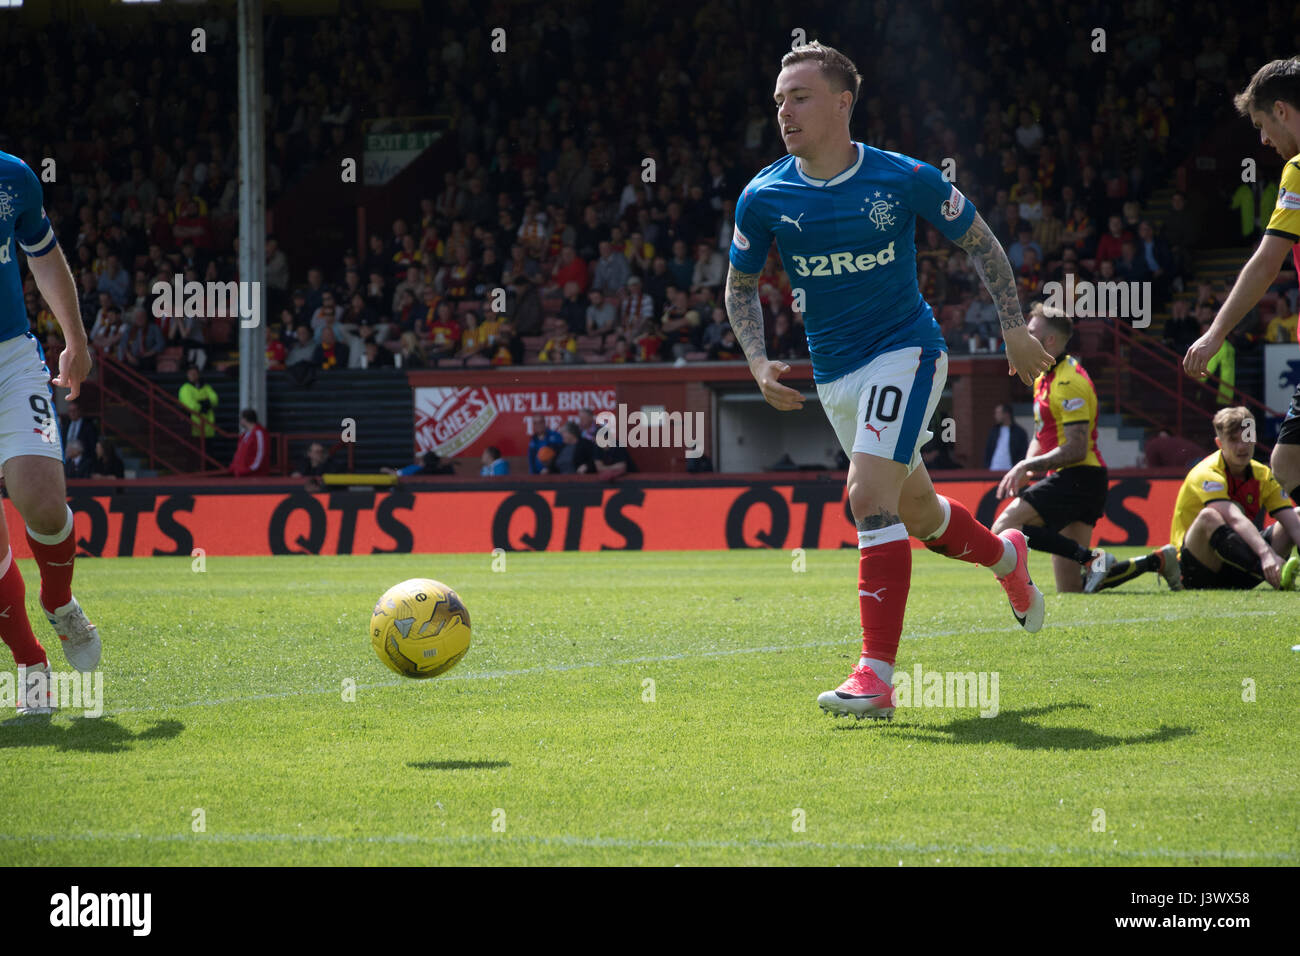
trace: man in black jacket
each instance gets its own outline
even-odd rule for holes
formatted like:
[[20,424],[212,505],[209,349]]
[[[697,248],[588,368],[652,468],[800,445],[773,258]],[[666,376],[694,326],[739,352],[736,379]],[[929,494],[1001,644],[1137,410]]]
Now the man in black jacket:
[[995,424],[991,429],[986,440],[985,465],[986,469],[1002,471],[1007,470],[1023,459],[1028,449],[1028,437],[1026,431],[1015,422],[1011,405],[1007,403],[997,405],[995,412]]
[[576,421],[570,421],[564,425],[561,432],[564,444],[552,463],[543,469],[543,473],[576,474],[587,474],[596,472],[595,458],[596,446],[594,442],[583,437],[581,427]]

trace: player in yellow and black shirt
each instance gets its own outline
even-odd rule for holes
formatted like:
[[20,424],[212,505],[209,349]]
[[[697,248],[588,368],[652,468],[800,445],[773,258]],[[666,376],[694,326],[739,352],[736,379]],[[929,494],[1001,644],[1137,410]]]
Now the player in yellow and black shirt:
[[[1271,61],[1256,72],[1243,92],[1234,97],[1234,106],[1259,129],[1262,144],[1273,147],[1284,160],[1277,202],[1259,245],[1242,270],[1209,330],[1188,349],[1183,369],[1192,377],[1204,377],[1208,363],[1233,329],[1271,287],[1289,253],[1300,277],[1300,158],[1300,57]],[[1296,389],[1273,451],[1270,465],[1282,487],[1294,498],[1300,485],[1300,387]]]
[[[1284,590],[1293,590],[1300,557],[1287,558],[1295,541],[1300,540],[1300,521],[1290,499],[1265,464],[1254,460],[1254,419],[1244,406],[1221,409],[1213,419],[1218,451],[1194,465],[1180,487],[1171,524],[1169,545],[1144,557],[1114,564],[1098,589],[1110,588],[1147,571],[1159,570],[1174,589],[1179,588],[1177,568],[1181,570],[1181,586],[1191,589],[1251,589],[1262,581]],[[1262,532],[1257,527],[1265,513],[1277,520]]]
[[[1039,375],[1034,384],[1034,412],[1036,431],[1025,458],[1003,476],[997,491],[999,499],[1019,494],[999,516],[992,528],[994,535],[1013,528],[1022,530],[1031,548],[1052,553],[1058,592],[1080,592],[1085,584],[1080,565],[1090,565],[1104,553],[1091,551],[1091,540],[1095,524],[1104,514],[1109,474],[1097,447],[1098,401],[1095,386],[1078,360],[1064,352],[1074,329],[1072,321],[1060,311],[1036,302],[1030,309],[1028,330],[1056,360],[1051,369]],[[1022,493],[1020,488],[1030,476],[1047,475]],[[1104,576],[1104,568],[1097,569],[1096,577]]]

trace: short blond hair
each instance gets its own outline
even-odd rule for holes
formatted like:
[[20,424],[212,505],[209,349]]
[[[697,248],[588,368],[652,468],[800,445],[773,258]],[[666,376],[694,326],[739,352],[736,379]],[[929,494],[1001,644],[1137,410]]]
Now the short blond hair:
[[1030,308],[1030,318],[1041,317],[1058,336],[1063,346],[1068,343],[1073,333],[1074,322],[1063,310],[1057,307],[1049,307],[1044,302],[1038,301],[1032,304]]
[[1212,422],[1217,437],[1222,438],[1231,437],[1241,432],[1247,420],[1254,421],[1253,415],[1245,406],[1235,406],[1222,408],[1214,416]]

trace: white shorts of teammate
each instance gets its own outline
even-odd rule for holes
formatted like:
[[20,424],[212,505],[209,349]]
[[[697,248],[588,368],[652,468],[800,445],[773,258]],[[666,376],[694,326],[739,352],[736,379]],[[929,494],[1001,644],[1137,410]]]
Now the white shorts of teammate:
[[864,366],[837,379],[817,386],[820,401],[846,455],[861,453],[897,461],[907,466],[909,474],[921,463],[920,448],[934,436],[928,428],[943,391],[948,367],[947,352],[936,348],[914,346],[881,353]]
[[[44,361],[43,350],[33,335],[25,334],[0,342],[0,465],[14,457],[25,455],[37,455],[64,461],[64,455],[54,404],[50,372]],[[83,450],[87,454],[94,454],[94,448]]]

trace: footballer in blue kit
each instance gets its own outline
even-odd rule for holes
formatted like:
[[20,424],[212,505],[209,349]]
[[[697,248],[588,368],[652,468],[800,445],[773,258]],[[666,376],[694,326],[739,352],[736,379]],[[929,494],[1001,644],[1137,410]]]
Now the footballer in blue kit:
[[[0,462],[7,492],[26,525],[26,536],[38,565],[41,583],[40,606],[57,634],[70,665],[80,671],[94,671],[102,655],[99,634],[70,591],[77,546],[72,512],[67,503],[62,449],[50,373],[40,344],[32,334],[25,306],[19,251],[25,254],[34,282],[59,322],[65,343],[53,384],[70,389],[69,398],[75,398],[92,365],[74,280],[44,209],[40,182],[31,168],[19,158],[0,151]],[[19,670],[18,713],[50,713],[51,706],[49,661],[30,624],[25,607],[25,585],[11,548],[7,526],[0,511],[0,636],[11,650]]]
[[1025,536],[1014,529],[996,537],[956,501],[936,494],[919,455],[947,376],[947,350],[931,308],[919,292],[915,242],[916,218],[923,218],[968,252],[975,268],[997,304],[1010,367],[1028,386],[1053,360],[1026,328],[1010,262],[972,203],[933,166],[901,154],[879,150],[850,139],[849,122],[862,80],[851,60],[839,51],[816,42],[796,47],[784,56],[773,97],[788,155],[754,176],[737,201],[725,300],[731,324],[765,400],[781,411],[802,408],[802,394],[778,381],[790,366],[767,358],[758,280],[773,240],[802,310],[818,397],[849,460],[848,495],[860,539],[859,599],[863,636],[861,661],[841,687],[818,696],[820,708],[836,716],[889,717],[893,712],[892,676],[910,584],[912,536],[937,553],[991,568],[1006,591],[1016,618],[1027,631],[1038,631],[1044,619],[1044,600],[1029,576]]

